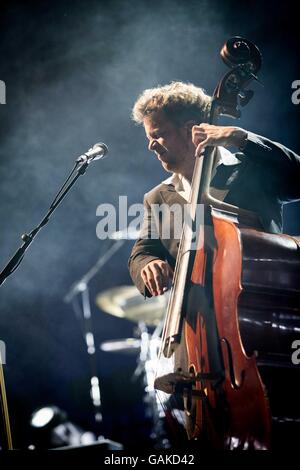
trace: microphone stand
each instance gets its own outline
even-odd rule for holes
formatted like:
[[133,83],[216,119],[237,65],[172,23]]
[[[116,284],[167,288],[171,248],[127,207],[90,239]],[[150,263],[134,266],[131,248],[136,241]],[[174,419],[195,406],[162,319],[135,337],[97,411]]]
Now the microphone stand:
[[[46,214],[37,227],[30,231],[29,234],[25,233],[21,237],[24,243],[22,244],[9,261],[5,267],[0,274],[0,287],[8,277],[17,269],[21,262],[24,257],[26,251],[36,236],[43,226],[47,224],[52,214],[64,198],[79,177],[84,174],[89,164],[89,161],[82,163],[76,161],[75,165],[72,170],[68,177],[59,191],[55,197]],[[76,175],[72,177],[76,170]],[[69,182],[70,178],[72,180]]]
[[[7,278],[17,269],[24,257],[26,251],[42,227],[47,224],[52,214],[61,202],[80,176],[84,174],[88,166],[93,160],[93,156],[101,153],[103,157],[109,149],[102,143],[103,147],[97,147],[91,155],[88,152],[77,159],[71,171],[66,180],[58,192],[45,215],[37,227],[36,227],[28,233],[23,234],[21,238],[24,242],[15,253],[4,268],[0,273],[0,286],[4,283]],[[0,358],[0,405],[3,415],[3,430],[1,420],[0,431],[2,446],[0,442],[1,448],[10,450],[13,449],[8,410],[5,385],[1,357]],[[2,440],[2,434],[4,437]]]

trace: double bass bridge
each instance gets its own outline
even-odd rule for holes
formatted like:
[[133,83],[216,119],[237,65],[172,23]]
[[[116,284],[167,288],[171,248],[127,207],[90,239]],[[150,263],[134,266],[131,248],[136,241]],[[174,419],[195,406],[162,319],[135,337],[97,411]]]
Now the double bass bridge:
[[[171,373],[156,378],[154,384],[154,388],[168,394],[172,394],[181,395],[183,398],[188,395],[193,397],[196,399],[206,399],[205,386],[206,382],[209,382],[211,386],[216,387],[224,378],[223,372],[211,373],[202,373],[192,374],[186,375],[180,371],[175,372]],[[197,383],[201,383],[203,385],[203,389],[195,388]]]

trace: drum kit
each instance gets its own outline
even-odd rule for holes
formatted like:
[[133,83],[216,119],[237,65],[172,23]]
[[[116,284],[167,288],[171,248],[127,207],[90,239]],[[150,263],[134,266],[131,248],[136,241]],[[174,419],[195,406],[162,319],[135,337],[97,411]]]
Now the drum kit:
[[[162,320],[167,307],[169,291],[160,296],[144,299],[135,286],[124,285],[105,290],[96,296],[95,303],[100,310],[116,317],[132,321],[135,325],[136,337],[105,341],[100,344],[100,351],[111,353],[138,354],[137,366],[133,374],[133,378],[142,378],[146,395],[145,400],[152,423],[152,429],[151,438],[157,448],[169,448],[169,443],[165,433],[162,417],[164,416],[163,405],[154,388],[154,381],[157,369],[159,350],[163,324]],[[86,344],[91,366],[91,388],[90,392],[95,412],[95,420],[101,424],[102,419],[100,394],[100,385],[97,375],[97,364],[95,343],[92,328],[91,315],[92,311],[89,290],[89,283],[93,278],[122,246],[126,240],[138,238],[139,231],[128,229],[113,233],[110,237],[113,243],[81,279],[74,283],[64,298],[64,302],[72,304],[76,316],[82,319],[83,334],[86,339]],[[80,303],[78,296],[82,297]]]
[[132,321],[136,324],[137,338],[128,338],[106,341],[100,344],[100,348],[103,352],[129,354],[133,353],[138,354],[137,366],[133,374],[133,378],[141,377],[143,381],[146,395],[144,400],[147,405],[147,411],[151,418],[152,424],[151,438],[156,448],[169,448],[170,444],[166,435],[164,427],[164,416],[163,405],[154,388],[154,382],[157,369],[160,344],[160,339],[162,331],[162,319],[166,310],[169,296],[169,291],[162,296],[154,297],[145,300],[138,291],[135,286],[120,286],[120,287],[109,289],[96,296],[96,305],[103,311],[114,316],[127,319]]

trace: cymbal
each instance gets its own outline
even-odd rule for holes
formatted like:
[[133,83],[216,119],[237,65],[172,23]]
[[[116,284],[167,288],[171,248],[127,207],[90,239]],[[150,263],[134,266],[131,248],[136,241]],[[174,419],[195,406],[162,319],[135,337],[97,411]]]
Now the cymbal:
[[145,300],[135,286],[121,286],[106,290],[96,296],[96,305],[105,312],[118,317],[127,319],[136,322],[142,321],[148,325],[157,325],[162,318],[166,310],[169,294],[168,292],[161,296],[152,297]]
[[107,341],[101,343],[100,345],[100,349],[105,352],[114,352],[133,353],[137,351],[137,349],[140,349],[141,345],[141,341],[140,339],[132,338],[128,338],[124,339],[120,339]]
[[126,229],[114,232],[110,235],[110,239],[117,240],[125,239],[126,240],[134,240],[138,239],[140,234],[140,230],[135,229],[130,227],[127,227]]

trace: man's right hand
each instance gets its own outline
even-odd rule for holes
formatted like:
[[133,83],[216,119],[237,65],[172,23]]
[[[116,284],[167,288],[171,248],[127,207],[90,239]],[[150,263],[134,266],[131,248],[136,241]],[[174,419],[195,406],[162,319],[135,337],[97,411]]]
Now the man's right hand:
[[169,264],[162,260],[157,259],[150,262],[141,270],[141,275],[142,279],[149,291],[153,296],[162,295],[169,287],[170,281],[173,277],[173,271]]

